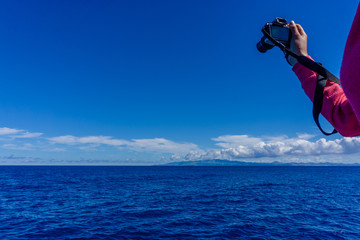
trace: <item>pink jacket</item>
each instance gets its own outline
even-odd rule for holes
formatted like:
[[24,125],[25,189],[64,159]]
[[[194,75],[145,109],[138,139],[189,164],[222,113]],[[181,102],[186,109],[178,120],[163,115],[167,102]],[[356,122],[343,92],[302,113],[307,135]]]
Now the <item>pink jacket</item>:
[[[360,3],[355,18],[348,37],[343,58],[340,75],[342,88],[337,84],[328,81],[324,90],[323,105],[321,113],[333,126],[341,135],[348,137],[359,136],[360,134],[360,70]],[[293,70],[299,79],[305,92],[309,98],[313,101],[317,78],[317,74],[298,63],[296,63]]]

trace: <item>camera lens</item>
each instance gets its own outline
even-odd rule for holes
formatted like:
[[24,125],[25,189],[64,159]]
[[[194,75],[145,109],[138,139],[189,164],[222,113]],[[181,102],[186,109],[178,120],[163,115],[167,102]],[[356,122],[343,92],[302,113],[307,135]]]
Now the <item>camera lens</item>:
[[264,53],[270,49],[271,49],[275,46],[264,36],[263,36],[260,41],[256,45],[259,52]]

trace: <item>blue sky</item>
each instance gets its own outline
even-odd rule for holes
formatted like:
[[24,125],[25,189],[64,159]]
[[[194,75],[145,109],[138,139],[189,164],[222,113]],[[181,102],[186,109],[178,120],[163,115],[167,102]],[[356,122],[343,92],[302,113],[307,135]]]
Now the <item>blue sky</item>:
[[308,35],[308,51],[311,56],[339,76],[341,61],[347,35],[358,4],[356,0],[342,1],[292,1],[288,4],[277,4],[265,0],[243,1],[15,1],[2,1],[0,12],[0,65],[2,84],[0,99],[0,164],[154,164],[177,160],[194,160],[212,157],[249,161],[357,161],[358,138],[344,139],[339,135],[321,140],[322,136],[312,119],[311,111],[312,105],[303,92],[296,77],[278,49],[274,49],[265,54],[258,53],[255,46],[260,39],[262,26],[276,17],[283,17],[301,24]]

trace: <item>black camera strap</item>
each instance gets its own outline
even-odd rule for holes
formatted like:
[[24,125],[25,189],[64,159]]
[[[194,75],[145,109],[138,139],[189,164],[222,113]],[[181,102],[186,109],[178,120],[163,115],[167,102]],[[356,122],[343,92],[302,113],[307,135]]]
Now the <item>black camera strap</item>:
[[317,73],[318,75],[313,104],[313,117],[315,122],[320,130],[323,134],[328,136],[337,133],[337,130],[335,129],[330,133],[324,131],[320,125],[319,118],[322,109],[323,101],[323,95],[324,89],[326,85],[327,80],[334,82],[340,85],[340,80],[336,77],[319,63],[315,62],[312,60],[304,56],[300,56],[291,51],[285,47],[285,45],[271,37],[269,33],[263,27],[262,32],[275,46],[279,47],[285,54],[286,60],[289,55],[295,58],[300,64]]

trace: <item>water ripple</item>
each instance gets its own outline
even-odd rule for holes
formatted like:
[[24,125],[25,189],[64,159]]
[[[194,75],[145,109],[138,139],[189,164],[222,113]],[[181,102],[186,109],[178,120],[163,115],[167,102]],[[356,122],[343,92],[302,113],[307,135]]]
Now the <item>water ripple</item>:
[[336,167],[0,167],[0,239],[360,239],[360,168]]

